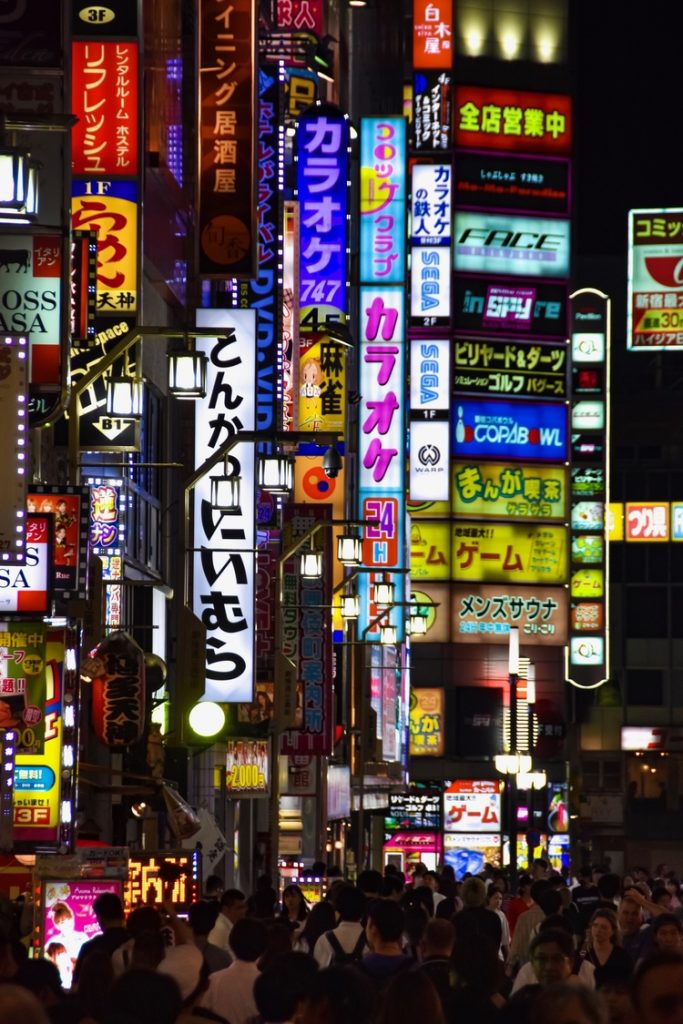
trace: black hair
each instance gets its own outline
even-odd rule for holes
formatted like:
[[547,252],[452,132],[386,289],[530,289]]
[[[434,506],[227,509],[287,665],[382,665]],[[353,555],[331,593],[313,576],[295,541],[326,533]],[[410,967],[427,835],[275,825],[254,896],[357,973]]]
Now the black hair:
[[292,1019],[299,1003],[309,991],[311,984],[318,970],[318,966],[314,958],[308,954],[300,952],[290,952],[277,955],[268,966],[255,980],[253,992],[257,1008],[263,1020],[273,1024],[279,1024]]
[[201,937],[208,936],[215,924],[220,910],[218,904],[215,900],[203,900],[192,904],[189,908],[188,913],[188,923],[194,934]]
[[405,923],[405,916],[404,912],[398,903],[392,900],[377,899],[371,902],[368,912],[368,919],[377,930],[382,941],[386,943],[400,942]]
[[335,905],[342,921],[359,922],[364,916],[367,909],[367,899],[364,892],[357,888],[351,885],[340,886],[335,898]]
[[237,959],[249,962],[254,962],[262,956],[266,948],[267,942],[267,929],[261,920],[250,918],[245,918],[235,923],[230,933],[230,945]]

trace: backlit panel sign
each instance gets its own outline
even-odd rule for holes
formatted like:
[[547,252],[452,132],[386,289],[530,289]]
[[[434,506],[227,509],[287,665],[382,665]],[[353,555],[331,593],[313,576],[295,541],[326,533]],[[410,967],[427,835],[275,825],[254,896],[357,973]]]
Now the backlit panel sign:
[[411,581],[419,581],[421,585],[424,580],[448,580],[452,578],[451,535],[452,526],[450,522],[443,520],[432,521],[420,519],[411,522],[410,539],[410,559]]
[[151,854],[142,852],[134,852],[128,859],[128,873],[123,896],[125,908],[129,911],[148,902],[160,904],[165,900],[171,901],[174,905],[186,908],[198,898],[198,887],[199,855],[197,851],[192,852]]
[[522,282],[514,284],[461,275],[456,275],[453,286],[453,319],[455,328],[465,334],[483,334],[502,333],[508,336],[522,333],[531,338],[566,338],[568,309],[567,289],[562,285],[543,282]]
[[491,207],[515,210],[531,210],[538,213],[565,214],[569,213],[569,162],[565,160],[544,159],[527,156],[515,156],[499,153],[471,153],[464,150],[457,154],[454,170],[454,193],[457,206]]
[[409,728],[409,756],[443,756],[445,748],[445,694],[443,688],[411,688],[410,693]]
[[568,563],[568,533],[564,527],[540,525],[502,525],[486,523],[457,523],[453,528],[453,545],[452,562],[454,579],[463,580],[515,583],[566,583]]
[[406,122],[405,118],[361,118],[360,218],[360,280],[366,283],[401,283],[405,276],[406,147]]
[[565,521],[568,501],[567,470],[564,466],[527,465],[511,463],[455,462],[453,469],[453,513],[456,517],[495,518],[499,519]]
[[329,317],[343,320],[347,310],[347,197],[349,126],[348,118],[335,107],[318,104],[304,113],[298,121],[296,132],[297,170],[296,178],[298,199],[300,206],[300,250],[299,254],[300,284],[299,300],[301,329],[315,330]]
[[[235,445],[229,456],[232,472],[242,477],[240,513],[230,514],[212,507],[210,474],[203,475],[194,489],[194,525],[193,610],[207,628],[205,699],[224,702],[251,701],[254,687],[255,573],[254,444],[243,442]],[[217,329],[218,337],[197,339],[197,348],[208,356],[207,397],[195,403],[195,467],[199,468],[227,439],[241,430],[250,431],[255,429],[255,312],[250,310],[200,309],[197,313],[197,327]],[[222,465],[213,470],[214,475],[221,475]]]
[[441,151],[450,149],[452,97],[452,79],[449,71],[415,71],[413,83],[413,146],[416,151]]
[[452,591],[453,640],[458,642],[508,644],[511,627],[519,628],[521,641],[544,646],[564,646],[567,641],[568,600],[565,587],[511,587],[455,584]]
[[50,589],[52,562],[52,542],[51,519],[48,515],[26,514],[25,559],[15,564],[8,562],[0,562],[0,614],[47,614],[50,606]]
[[625,751],[683,751],[683,728],[674,726],[621,726],[621,749]]
[[111,314],[115,324],[117,313],[127,316],[137,311],[138,301],[137,265],[138,261],[138,189],[136,181],[116,180],[108,181],[87,179],[72,181],[72,225],[74,230],[97,232],[96,310],[98,314]]
[[482,872],[486,864],[501,867],[501,833],[496,834],[456,833],[445,833],[444,838],[444,848],[443,855],[444,863],[452,867],[458,881],[462,880],[469,875],[476,875]]
[[255,167],[257,135],[256,124],[256,5],[250,0],[234,0],[228,5],[219,0],[205,0],[199,5],[198,26],[198,74],[199,88],[197,233],[199,246],[198,273],[205,277],[254,277],[258,240]]
[[548,346],[527,342],[456,338],[454,344],[454,388],[456,392],[510,395],[518,395],[525,398],[563,399],[567,397],[567,344]]
[[444,831],[472,833],[490,832],[501,827],[501,812],[502,787],[500,780],[454,780],[444,791]]
[[571,100],[569,96],[544,93],[524,92],[480,87],[471,85],[458,85],[455,89],[454,141],[456,146],[481,149],[510,150],[526,153],[542,153],[555,156],[568,155],[571,149],[572,117]]
[[596,667],[604,669],[605,658],[604,653],[604,636],[589,636],[583,636],[571,637],[570,646],[570,659],[572,666],[581,667]]
[[407,831],[411,830],[424,831],[433,830],[440,831],[442,822],[442,800],[440,792],[432,793],[420,790],[411,790],[406,793],[390,793],[388,813],[384,820],[384,826],[387,831]]
[[135,42],[106,42],[89,40],[72,42],[72,112],[79,118],[73,129],[73,145],[72,168],[73,174],[85,176],[135,176],[138,172],[138,48]]
[[409,493],[413,500],[449,500],[450,472],[450,339],[412,339],[410,346],[411,355]]
[[0,293],[0,333],[7,335],[21,335],[28,338],[29,350],[28,378],[30,385],[60,387],[61,376],[60,336],[62,317],[61,305],[62,299],[61,279],[62,273],[62,240],[59,234],[4,234],[0,234],[0,271],[2,275]]
[[269,740],[247,738],[235,739],[229,738],[226,742],[226,773],[225,777],[226,791],[235,796],[253,796],[266,795],[269,790],[270,771]]
[[453,23],[452,0],[413,0],[413,68],[424,68],[450,69],[452,62],[452,39]]
[[47,513],[51,515],[53,524],[52,545],[53,564],[52,579],[53,594],[63,597],[86,598],[87,551],[89,531],[89,487],[64,487],[32,486],[27,494],[26,508],[29,513]]
[[490,212],[461,211],[454,213],[454,266],[456,271],[487,274],[550,278],[567,278],[570,272],[571,230],[569,220],[526,217]]
[[626,502],[625,507],[625,540],[630,541],[669,541],[670,537],[669,510],[669,502]]
[[299,358],[299,401],[298,422],[300,431],[336,431],[343,435],[347,400],[346,375],[346,360],[347,348],[335,342],[324,330],[302,334],[300,339]]
[[417,163],[412,167],[411,182],[411,243],[415,246],[428,246],[451,245],[451,164],[435,163]]
[[324,24],[323,15],[323,0],[277,0],[275,6],[275,15],[278,28],[287,30],[292,33],[308,31],[322,37]]
[[683,231],[683,209],[629,210],[629,241],[627,319],[627,347],[632,350],[680,347],[683,343],[683,244],[681,238]]
[[567,407],[563,404],[515,401],[511,402],[479,400],[464,398],[457,400],[454,408],[453,425],[454,432],[453,449],[456,458],[516,458],[527,460],[566,461],[568,445],[567,422]]
[[571,411],[571,426],[572,430],[584,431],[591,430],[601,431],[605,429],[605,405],[603,400],[587,401],[583,400],[573,403]]
[[604,573],[602,569],[591,569],[579,568],[571,575],[570,586],[570,593],[572,598],[586,598],[595,599],[604,597],[605,590],[604,583]]
[[450,291],[451,277],[449,248],[432,246],[428,247],[412,247],[411,258],[411,323],[415,326],[422,326],[426,327],[446,325],[450,316]]
[[0,559],[23,562],[25,558],[25,527],[24,510],[27,479],[27,436],[28,432],[27,411],[27,346],[25,337],[5,337],[0,344],[0,435],[3,439],[3,459],[0,473],[3,501],[0,505]]

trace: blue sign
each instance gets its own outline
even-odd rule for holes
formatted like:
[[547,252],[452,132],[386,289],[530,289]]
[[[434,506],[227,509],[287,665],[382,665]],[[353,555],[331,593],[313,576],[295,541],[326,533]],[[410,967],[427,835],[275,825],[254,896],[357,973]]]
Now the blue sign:
[[404,117],[361,118],[360,252],[360,269],[361,281],[367,283],[402,283],[405,277],[406,235],[405,223],[407,190],[406,177],[406,122]]
[[298,120],[296,139],[297,165],[297,195],[300,205],[300,322],[303,329],[314,330],[329,319],[343,320],[347,309],[347,205],[349,122],[345,115],[332,105],[317,105],[308,109]]
[[37,791],[46,792],[52,789],[55,783],[55,773],[48,765],[16,765],[14,773],[14,787],[15,791]]
[[565,461],[568,457],[567,407],[565,403],[550,403],[511,401],[482,401],[462,398],[457,401],[454,408],[453,429],[454,458],[514,458],[537,461]]

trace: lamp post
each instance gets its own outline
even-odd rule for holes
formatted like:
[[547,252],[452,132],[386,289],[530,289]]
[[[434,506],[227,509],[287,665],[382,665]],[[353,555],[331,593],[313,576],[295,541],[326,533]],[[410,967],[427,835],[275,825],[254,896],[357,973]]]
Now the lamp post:
[[[509,749],[512,755],[517,754],[517,688],[519,676],[519,628],[511,627],[509,635],[508,660],[509,699]],[[510,881],[513,891],[516,886],[517,872],[517,772],[508,775],[506,783],[507,799],[507,816],[510,833],[509,843],[510,855]]]

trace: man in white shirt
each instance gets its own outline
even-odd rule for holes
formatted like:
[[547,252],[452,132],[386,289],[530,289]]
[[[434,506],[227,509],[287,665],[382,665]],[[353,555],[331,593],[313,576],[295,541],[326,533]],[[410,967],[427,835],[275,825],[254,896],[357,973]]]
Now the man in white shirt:
[[210,975],[208,989],[201,1002],[201,1006],[226,1018],[232,1024],[245,1024],[258,1013],[253,991],[255,982],[260,972],[257,963],[265,951],[267,940],[267,930],[263,922],[252,918],[246,918],[235,923],[230,934],[231,949],[235,959],[229,967]]
[[[313,954],[321,969],[327,967],[336,962],[343,966],[339,951],[333,948],[336,942],[342,951],[341,957],[352,957],[355,950],[358,950],[357,960],[361,957],[364,950],[364,929],[361,921],[366,911],[367,902],[364,893],[352,885],[339,886],[339,891],[336,897],[336,907],[340,920],[336,928],[329,933],[323,933],[316,942]],[[333,937],[331,942],[328,935]]]
[[247,904],[245,896],[239,889],[227,889],[221,896],[219,913],[214,926],[208,936],[208,942],[230,953],[230,935],[234,924],[245,917],[247,909]]

